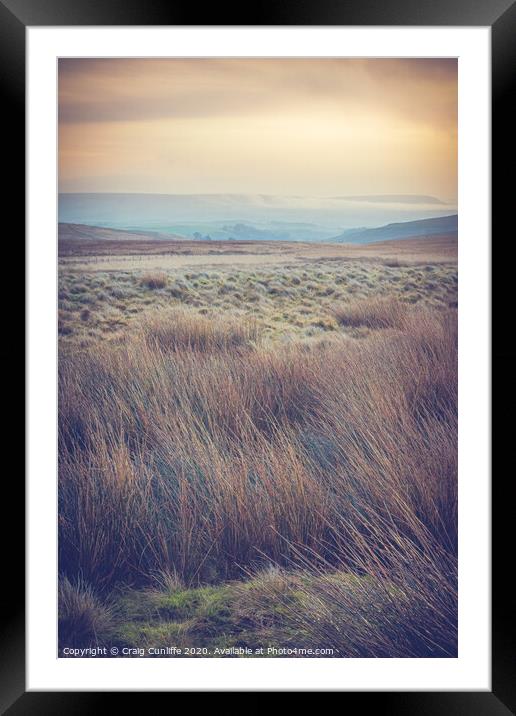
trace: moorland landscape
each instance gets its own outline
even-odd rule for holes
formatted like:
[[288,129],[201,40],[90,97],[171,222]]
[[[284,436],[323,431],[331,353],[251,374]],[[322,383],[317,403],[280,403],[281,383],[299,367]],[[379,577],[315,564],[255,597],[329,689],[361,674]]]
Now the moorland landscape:
[[76,256],[67,243],[59,277],[60,405],[60,475],[61,645],[111,644],[127,649],[179,647],[231,653],[232,647],[330,649],[333,656],[453,656],[456,636],[456,339],[457,287],[456,237],[450,236],[368,246],[240,246],[241,253],[177,253],[125,254],[125,245],[92,242],[92,256],[79,241]]

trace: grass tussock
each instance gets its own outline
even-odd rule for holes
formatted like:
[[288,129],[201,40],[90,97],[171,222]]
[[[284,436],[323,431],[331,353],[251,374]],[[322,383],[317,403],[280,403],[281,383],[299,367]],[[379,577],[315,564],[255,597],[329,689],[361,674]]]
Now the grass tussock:
[[143,274],[140,280],[140,284],[145,287],[151,289],[161,289],[166,287],[168,282],[167,274],[163,272],[149,272],[144,274]]
[[146,344],[159,350],[168,351],[186,350],[197,351],[221,351],[249,346],[259,340],[260,333],[257,322],[250,319],[243,321],[238,321],[225,318],[209,318],[188,310],[179,308],[147,315],[140,323],[139,330]]
[[[304,641],[332,645],[346,656],[453,656],[456,650],[457,460],[457,358],[456,311],[412,308],[384,298],[343,306],[335,316],[340,324],[398,331],[373,331],[365,342],[341,338],[313,345],[295,342],[279,347],[261,343],[255,324],[212,319],[184,310],[149,317],[121,344],[96,343],[86,350],[61,355],[59,380],[60,510],[59,559],[61,573],[72,581],[79,574],[105,594],[121,583],[141,588],[152,584],[158,571],[189,590],[241,578],[269,564],[308,575],[304,581],[268,576],[252,594],[256,609],[284,590],[282,617]],[[363,617],[348,622],[350,611]],[[344,580],[330,577],[336,573],[348,575]]]
[[59,642],[61,646],[87,647],[93,645],[101,645],[104,637],[113,624],[113,614],[111,609],[104,604],[97,596],[91,586],[86,583],[79,577],[73,582],[66,577],[60,579],[58,592],[59,606]]
[[348,304],[333,307],[333,316],[339,325],[351,327],[360,327],[364,326],[371,329],[395,328],[403,329],[408,313],[408,307],[397,298],[391,296],[387,297],[377,297],[369,299],[356,300]]

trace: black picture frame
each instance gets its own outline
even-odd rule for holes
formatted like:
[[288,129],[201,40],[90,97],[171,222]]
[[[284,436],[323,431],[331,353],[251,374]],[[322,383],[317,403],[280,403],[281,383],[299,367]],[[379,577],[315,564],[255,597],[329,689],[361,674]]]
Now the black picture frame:
[[[504,318],[513,294],[512,268],[506,252],[513,236],[501,234],[513,227],[514,182],[512,178],[516,157],[513,133],[516,117],[511,109],[516,71],[516,4],[510,0],[415,0],[411,3],[406,0],[298,0],[259,2],[236,10],[216,3],[201,9],[193,4],[134,0],[104,0],[99,4],[86,0],[0,0],[0,86],[2,90],[2,118],[4,142],[12,149],[12,160],[4,163],[4,172],[9,174],[4,205],[19,218],[13,224],[20,235],[25,209],[25,41],[27,26],[92,25],[306,25],[491,26],[492,53],[492,235],[497,237],[491,260],[500,255],[492,285],[493,344],[492,353],[492,409],[499,408],[498,430],[492,441],[492,455],[506,466],[492,483],[492,692],[405,692],[345,692],[344,709],[358,696],[366,707],[393,714],[502,715],[516,712],[516,675],[511,554],[514,541],[511,517],[513,512],[511,463],[512,411],[515,396],[514,354]],[[106,706],[113,709],[113,695],[94,693],[25,692],[24,561],[24,480],[9,469],[3,477],[10,482],[11,495],[4,499],[9,513],[17,515],[3,541],[4,574],[7,582],[2,591],[1,689],[0,710],[12,716],[24,714],[79,714],[96,712]]]

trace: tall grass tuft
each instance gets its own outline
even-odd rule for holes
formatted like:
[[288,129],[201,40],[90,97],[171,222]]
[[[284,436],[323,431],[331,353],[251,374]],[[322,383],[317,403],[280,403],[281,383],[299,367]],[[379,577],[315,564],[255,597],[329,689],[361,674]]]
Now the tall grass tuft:
[[140,332],[147,344],[158,350],[171,351],[181,350],[198,351],[217,351],[233,349],[247,346],[259,339],[259,329],[256,321],[248,319],[244,321],[236,321],[232,319],[202,316],[191,310],[180,308],[153,313],[146,317],[140,326]]
[[351,303],[335,306],[332,311],[335,319],[340,325],[354,327],[365,326],[372,329],[397,328],[402,329],[407,316],[408,310],[407,306],[394,297],[377,297],[358,300]]
[[79,577],[73,582],[65,577],[60,579],[58,591],[59,615],[59,647],[84,647],[102,645],[104,636],[111,625],[113,616],[110,608],[103,604],[93,591],[92,587]]
[[140,279],[140,284],[145,287],[151,289],[160,289],[165,288],[168,282],[167,274],[163,272],[157,271],[152,272],[148,272],[142,275]]

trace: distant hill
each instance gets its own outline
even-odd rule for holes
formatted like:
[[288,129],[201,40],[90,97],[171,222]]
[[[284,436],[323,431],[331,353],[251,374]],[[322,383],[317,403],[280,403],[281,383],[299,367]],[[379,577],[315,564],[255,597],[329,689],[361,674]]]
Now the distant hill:
[[435,197],[419,195],[367,195],[323,197],[309,196],[247,194],[184,194],[60,193],[58,204],[58,221],[66,224],[87,225],[141,233],[175,234],[195,240],[197,233],[215,240],[238,239],[251,240],[327,241],[357,227],[383,226],[393,222],[407,222],[449,215],[457,211],[455,205],[445,204]]
[[328,240],[333,243],[357,243],[362,244],[392,240],[396,240],[444,234],[457,234],[458,216],[454,215],[406,222],[388,224],[377,228],[368,228],[350,229]]
[[59,241],[81,240],[81,241],[88,240],[136,241],[157,240],[171,241],[172,240],[183,241],[184,237],[179,235],[150,231],[146,232],[138,231],[115,229],[82,224],[75,224],[62,222],[58,224],[58,237]]

